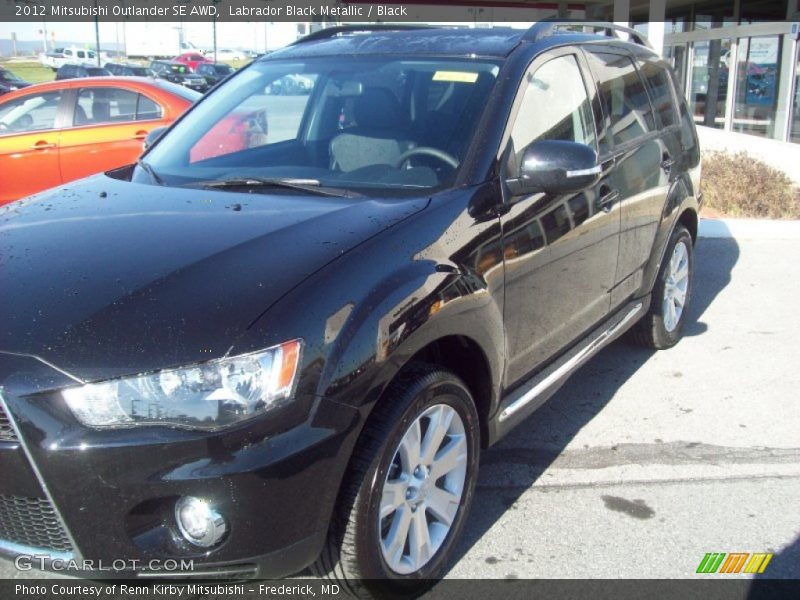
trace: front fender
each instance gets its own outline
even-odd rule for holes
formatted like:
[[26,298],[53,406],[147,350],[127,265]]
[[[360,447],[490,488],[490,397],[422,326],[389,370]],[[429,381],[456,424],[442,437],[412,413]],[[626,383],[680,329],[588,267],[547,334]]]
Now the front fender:
[[[301,336],[305,341],[298,393],[316,395],[357,410],[358,417],[342,440],[337,455],[350,456],[369,413],[395,375],[421,349],[439,338],[457,335],[471,339],[485,354],[493,382],[500,382],[504,359],[502,239],[497,218],[479,222],[467,213],[474,190],[459,189],[433,199],[428,207],[359,245],[305,280],[270,308],[237,343],[231,353],[243,353]],[[347,461],[330,461],[330,470],[319,495],[330,512]]]

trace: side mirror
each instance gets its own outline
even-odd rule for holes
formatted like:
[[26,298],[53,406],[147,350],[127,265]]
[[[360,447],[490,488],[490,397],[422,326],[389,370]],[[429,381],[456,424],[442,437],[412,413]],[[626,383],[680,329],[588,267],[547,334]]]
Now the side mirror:
[[143,150],[146,150],[152,146],[166,130],[168,127],[158,127],[150,131],[145,138],[143,145]]
[[506,180],[512,194],[519,195],[543,192],[550,194],[562,194],[579,192],[593,185],[598,181],[602,171],[595,150],[586,145],[574,142],[555,140],[545,140],[532,143],[523,152],[517,178]]

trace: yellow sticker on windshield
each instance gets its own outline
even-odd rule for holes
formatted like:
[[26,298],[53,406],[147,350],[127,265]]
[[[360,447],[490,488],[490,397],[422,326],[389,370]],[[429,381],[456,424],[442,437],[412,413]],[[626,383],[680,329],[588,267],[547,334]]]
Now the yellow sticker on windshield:
[[471,72],[449,71],[436,71],[433,77],[433,81],[459,82],[468,83],[475,83],[478,77],[478,73]]

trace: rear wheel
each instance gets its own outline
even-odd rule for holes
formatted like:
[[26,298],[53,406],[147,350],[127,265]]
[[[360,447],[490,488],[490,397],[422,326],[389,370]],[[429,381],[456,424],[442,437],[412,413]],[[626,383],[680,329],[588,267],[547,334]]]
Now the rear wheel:
[[649,311],[633,329],[632,334],[635,341],[644,346],[655,349],[666,349],[675,345],[681,337],[687,314],[687,310],[691,297],[693,266],[693,244],[691,236],[685,227],[678,225],[671,236],[653,293]]
[[326,546],[313,568],[316,573],[334,580],[351,593],[364,597],[395,593],[420,593],[444,573],[463,525],[474,493],[479,455],[478,415],[469,391],[463,382],[450,372],[432,366],[419,364],[413,366],[394,383],[374,410],[359,439],[338,503]]

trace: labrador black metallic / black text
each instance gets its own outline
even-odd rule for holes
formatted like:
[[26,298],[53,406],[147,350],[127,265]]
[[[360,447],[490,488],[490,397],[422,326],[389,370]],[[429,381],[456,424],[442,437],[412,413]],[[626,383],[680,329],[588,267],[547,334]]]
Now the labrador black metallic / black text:
[[414,589],[443,574],[466,521],[476,482],[479,453],[520,423],[598,350],[624,333],[654,349],[677,343],[687,314],[699,209],[699,150],[693,121],[669,66],[634,31],[626,41],[612,24],[575,29],[550,21],[527,30],[357,26],[324,30],[251,64],[210,92],[150,146],[137,164],[71,184],[4,207],[0,221],[0,551],[7,555],[45,554],[54,560],[194,559],[194,571],[181,574],[135,570],[132,576],[284,576],[310,566],[361,594]]

